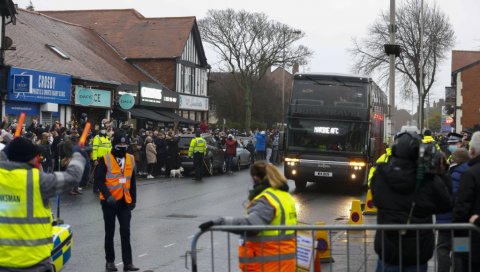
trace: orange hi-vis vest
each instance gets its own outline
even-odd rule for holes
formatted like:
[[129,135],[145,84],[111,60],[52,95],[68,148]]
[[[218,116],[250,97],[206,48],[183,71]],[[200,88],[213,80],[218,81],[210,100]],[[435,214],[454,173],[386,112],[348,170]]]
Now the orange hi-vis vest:
[[[281,231],[275,230],[264,230],[254,236],[248,237],[243,237],[244,241],[242,241],[238,249],[240,270],[246,272],[262,271],[269,272],[296,272],[296,236],[294,230],[286,230]],[[255,201],[262,197],[266,198],[269,203],[275,208],[275,216],[270,225],[297,225],[295,202],[289,193],[278,189],[268,188],[258,195],[250,202],[249,206]]]
[[[120,200],[124,198],[126,203],[129,204],[133,201],[130,194],[131,179],[135,167],[135,163],[134,156],[127,153],[125,157],[125,164],[123,173],[115,158],[111,153],[107,153],[109,154],[104,155],[104,160],[107,168],[106,179],[106,185],[110,192],[112,196],[114,196],[116,200]],[[100,200],[105,200],[105,198],[101,192],[100,195]]]

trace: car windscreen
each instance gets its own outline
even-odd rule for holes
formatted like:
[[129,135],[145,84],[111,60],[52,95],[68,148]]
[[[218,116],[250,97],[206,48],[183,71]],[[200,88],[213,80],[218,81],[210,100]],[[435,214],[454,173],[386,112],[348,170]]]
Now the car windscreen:
[[190,144],[190,143],[193,138],[187,137],[181,137],[178,143],[178,147],[181,148],[189,148]]
[[288,131],[288,145],[290,150],[303,151],[332,152],[366,153],[368,129],[368,123],[359,122],[322,121],[305,119],[295,119],[289,124]]
[[295,80],[292,93],[292,104],[303,104],[333,107],[356,108],[367,108],[368,104],[367,89],[368,84],[359,82],[354,83],[329,80],[321,80],[323,81],[308,79],[302,79],[300,80]]

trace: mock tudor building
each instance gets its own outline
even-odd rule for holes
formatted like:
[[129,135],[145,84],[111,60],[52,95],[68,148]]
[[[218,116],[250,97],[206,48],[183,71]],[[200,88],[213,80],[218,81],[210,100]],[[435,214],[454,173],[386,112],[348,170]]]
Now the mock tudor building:
[[178,93],[178,108],[176,112],[182,117],[197,121],[208,120],[208,110],[207,83],[209,66],[207,62],[199,31],[195,17],[147,18],[133,9],[121,9],[119,10],[82,10],[60,11],[40,11],[43,13],[58,19],[85,26],[93,29],[110,44],[127,61],[145,73],[158,80],[167,88]]

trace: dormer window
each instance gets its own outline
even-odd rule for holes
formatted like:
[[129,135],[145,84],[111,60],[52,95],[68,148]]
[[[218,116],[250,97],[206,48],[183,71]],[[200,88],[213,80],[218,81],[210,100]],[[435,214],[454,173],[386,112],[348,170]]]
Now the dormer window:
[[67,60],[71,58],[59,48],[58,47],[54,45],[47,44],[45,45],[58,55],[62,58]]

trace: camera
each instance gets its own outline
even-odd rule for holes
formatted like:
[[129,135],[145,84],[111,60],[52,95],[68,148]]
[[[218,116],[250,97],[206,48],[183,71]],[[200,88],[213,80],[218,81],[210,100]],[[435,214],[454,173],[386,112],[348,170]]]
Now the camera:
[[434,143],[433,142],[431,143],[420,143],[419,150],[419,155],[418,160],[419,166],[423,164],[424,172],[425,173],[430,174],[434,174],[437,172],[438,166],[439,160],[438,162],[437,156],[439,155],[436,147]]

